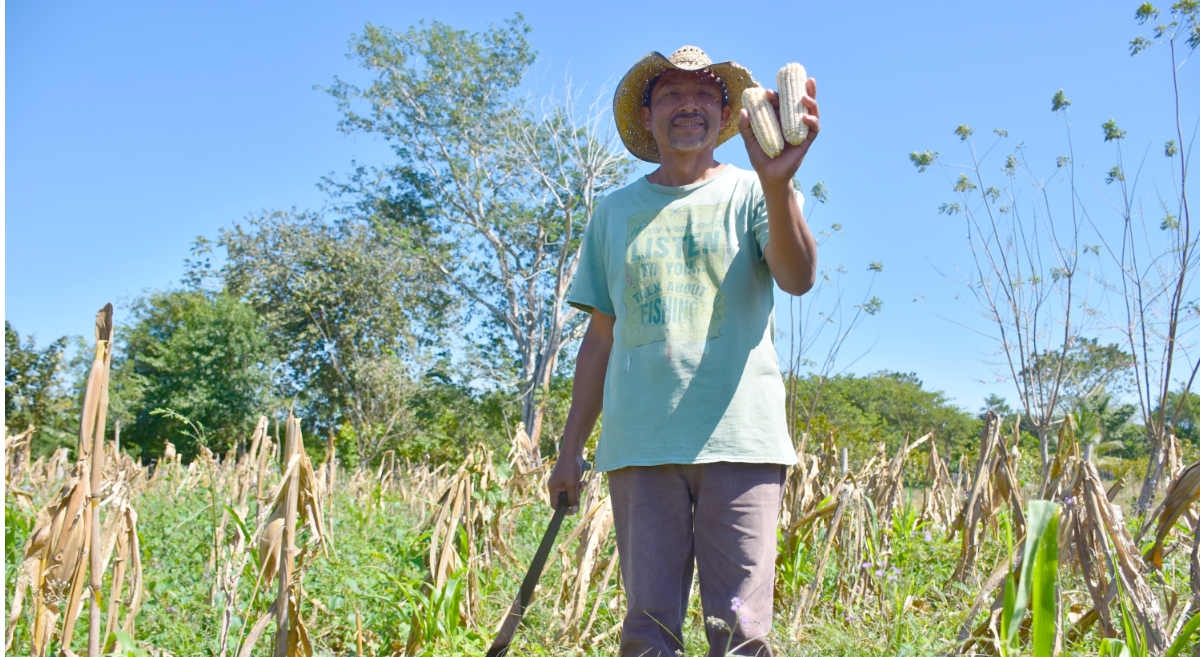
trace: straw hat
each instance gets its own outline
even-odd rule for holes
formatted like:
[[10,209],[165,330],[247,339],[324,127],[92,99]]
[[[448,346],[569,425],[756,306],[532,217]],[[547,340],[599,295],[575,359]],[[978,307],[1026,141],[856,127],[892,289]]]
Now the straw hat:
[[644,105],[649,85],[659,74],[672,69],[687,71],[708,70],[718,77],[725,87],[726,103],[732,108],[731,119],[720,131],[717,142],[718,146],[738,133],[737,117],[741,108],[742,93],[745,88],[761,86],[752,78],[750,70],[731,61],[714,64],[702,50],[693,46],[683,46],[667,58],[658,52],[651,52],[639,60],[624,76],[618,86],[614,98],[614,116],[622,141],[632,154],[645,161],[656,163],[661,161],[657,144],[650,132],[643,127],[639,109]]

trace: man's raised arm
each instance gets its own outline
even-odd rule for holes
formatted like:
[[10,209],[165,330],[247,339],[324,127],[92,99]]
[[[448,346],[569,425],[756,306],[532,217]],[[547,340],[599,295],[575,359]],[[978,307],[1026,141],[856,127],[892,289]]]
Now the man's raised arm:
[[[750,160],[758,176],[764,193],[769,225],[770,240],[764,251],[764,257],[775,281],[783,291],[798,296],[812,288],[816,279],[817,245],[806,223],[792,186],[792,180],[820,129],[815,80],[809,77],[806,88],[806,94],[801,101],[809,112],[801,118],[809,127],[808,138],[799,145],[785,144],[783,152],[771,159],[761,148],[751,127],[747,110],[743,108],[739,118],[739,129],[743,137]],[[766,96],[778,112],[778,93],[769,90]]]

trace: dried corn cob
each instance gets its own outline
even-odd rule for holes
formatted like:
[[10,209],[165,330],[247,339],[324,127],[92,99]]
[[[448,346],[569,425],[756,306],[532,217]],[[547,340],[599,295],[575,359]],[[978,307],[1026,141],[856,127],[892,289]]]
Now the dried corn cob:
[[742,103],[748,112],[754,132],[762,149],[769,157],[773,158],[782,152],[784,146],[781,132],[774,108],[766,97],[766,91],[760,87],[750,87],[743,90]]
[[806,92],[807,77],[804,67],[797,63],[789,63],[779,70],[777,74],[777,82],[780,99],[780,117],[784,139],[790,144],[799,145],[808,137],[808,125],[802,121],[802,117],[807,114],[807,109],[801,104],[801,99]]

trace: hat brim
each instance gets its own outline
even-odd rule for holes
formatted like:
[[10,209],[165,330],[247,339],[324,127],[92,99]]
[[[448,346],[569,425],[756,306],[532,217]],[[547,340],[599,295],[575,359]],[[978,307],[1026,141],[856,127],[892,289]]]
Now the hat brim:
[[717,147],[738,133],[738,118],[742,105],[742,92],[747,88],[760,86],[748,69],[734,62],[730,61],[692,68],[677,66],[659,52],[651,52],[639,60],[623,77],[616,90],[613,103],[614,118],[623,143],[632,154],[642,160],[653,163],[661,163],[658,146],[651,133],[643,127],[640,111],[644,101],[647,85],[660,74],[669,70],[708,70],[720,78],[725,86],[732,117],[718,134]]

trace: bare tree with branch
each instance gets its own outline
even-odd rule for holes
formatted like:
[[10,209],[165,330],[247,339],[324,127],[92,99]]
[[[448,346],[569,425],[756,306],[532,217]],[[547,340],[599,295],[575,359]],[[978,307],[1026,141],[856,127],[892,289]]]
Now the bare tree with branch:
[[[471,302],[471,308],[483,316],[483,335],[469,336],[483,352],[508,365],[490,368],[497,379],[516,388],[522,407],[521,417],[536,452],[543,414],[542,395],[562,349],[578,336],[582,317],[564,301],[577,265],[579,240],[602,193],[624,182],[631,167],[606,116],[595,103],[580,115],[577,104],[580,94],[568,84],[559,97],[544,97],[539,104],[518,89],[534,57],[525,38],[528,28],[519,17],[479,34],[455,31],[437,22],[402,35],[370,25],[352,44],[355,57],[376,79],[366,90],[336,79],[330,91],[340,102],[343,130],[380,134],[392,145],[399,163],[381,170],[359,169],[348,181],[334,186],[358,199],[360,211],[395,229],[398,238],[409,242],[413,256]],[[369,109],[361,114],[356,108],[365,101]],[[527,455],[540,464],[540,454]]]
[[[910,159],[920,172],[937,165],[947,176],[958,201],[941,205],[940,213],[963,218],[972,257],[970,268],[958,271],[958,279],[991,329],[980,333],[998,343],[1001,372],[1012,382],[1028,427],[1037,435],[1044,478],[1050,459],[1049,450],[1065,385],[1072,379],[1070,351],[1082,332],[1078,311],[1086,308],[1087,297],[1076,288],[1080,256],[1080,232],[1083,216],[1074,191],[1074,164],[1072,156],[1058,157],[1056,170],[1049,177],[1039,178],[1027,164],[1024,149],[1019,145],[1006,159],[1002,171],[1007,179],[1003,190],[986,184],[983,164],[1008,133],[995,129],[996,140],[982,153],[977,150],[973,128],[961,124],[955,132],[971,154],[969,164],[946,164],[936,152],[911,153]],[[1049,190],[1059,176],[1065,176],[1070,195],[1069,207],[1062,217]],[[1053,99],[1052,111],[1064,114],[1069,103],[1060,92]],[[1023,196],[1024,184],[1033,189],[1032,197]],[[1066,123],[1070,147],[1070,123]]]
[[[1140,24],[1153,23],[1154,38],[1137,37],[1129,44],[1133,56],[1156,44],[1166,44],[1170,57],[1174,111],[1174,137],[1163,144],[1165,157],[1172,158],[1173,195],[1165,196],[1159,188],[1156,199],[1163,215],[1156,235],[1147,224],[1146,210],[1137,199],[1137,188],[1149,149],[1131,175],[1127,175],[1122,145],[1127,134],[1111,119],[1102,125],[1105,142],[1113,142],[1118,162],[1107,173],[1105,182],[1117,191],[1110,197],[1101,192],[1102,198],[1122,219],[1120,236],[1102,240],[1120,272],[1119,280],[1109,282],[1120,301],[1115,320],[1133,357],[1138,404],[1149,449],[1149,458],[1137,504],[1138,515],[1146,514],[1160,485],[1168,442],[1200,367],[1200,359],[1192,360],[1187,351],[1200,314],[1200,308],[1191,297],[1192,272],[1196,266],[1200,233],[1192,231],[1186,189],[1188,164],[1187,153],[1195,137],[1195,130],[1185,150],[1177,74],[1188,58],[1179,59],[1181,49],[1191,54],[1200,43],[1200,25],[1196,24],[1200,5],[1183,2],[1174,4],[1166,17],[1150,3],[1141,4],[1135,15]],[[1171,387],[1176,386],[1178,403],[1170,405]],[[1177,378],[1176,365],[1184,365],[1184,378]],[[1176,363],[1181,355],[1187,363]]]

